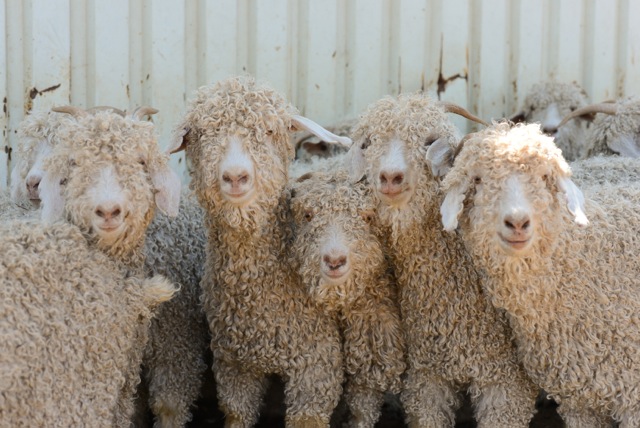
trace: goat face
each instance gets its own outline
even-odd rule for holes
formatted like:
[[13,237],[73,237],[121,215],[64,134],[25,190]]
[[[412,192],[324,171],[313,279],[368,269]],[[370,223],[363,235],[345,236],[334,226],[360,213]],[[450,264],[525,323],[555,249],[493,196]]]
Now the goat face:
[[577,224],[586,224],[583,209],[584,201],[581,193],[569,178],[569,168],[552,139],[541,134],[537,125],[519,126],[509,130],[509,124],[498,124],[486,132],[480,133],[466,142],[443,183],[446,194],[441,210],[445,230],[452,230],[457,227],[459,217],[462,228],[474,249],[487,249],[490,253],[522,257],[535,248],[547,248],[552,245],[563,223],[563,218],[572,213]]
[[345,179],[338,179],[322,174],[317,174],[312,177],[294,185],[293,190],[294,194],[291,203],[295,221],[295,237],[293,252],[299,271],[313,298],[317,301],[333,308],[347,306],[362,295],[365,284],[384,264],[383,252],[378,240],[375,227],[374,200],[365,183],[350,183]]

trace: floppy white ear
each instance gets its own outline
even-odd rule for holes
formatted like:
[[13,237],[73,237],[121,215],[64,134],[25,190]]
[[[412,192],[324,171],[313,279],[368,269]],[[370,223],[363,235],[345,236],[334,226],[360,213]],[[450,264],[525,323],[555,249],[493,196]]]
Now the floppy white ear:
[[440,208],[444,230],[450,232],[455,230],[458,225],[458,218],[463,209],[464,205],[465,194],[468,186],[465,184],[461,184],[454,187],[448,191]]
[[179,209],[181,186],[181,181],[179,176],[167,165],[166,165],[151,173],[151,178],[153,185],[156,190],[155,199],[156,205],[161,212],[171,217],[177,216]]
[[363,177],[366,173],[366,161],[364,157],[364,154],[359,144],[353,144],[349,150],[346,156],[347,167],[349,171],[349,177],[352,182],[359,182]]
[[10,191],[11,199],[15,202],[21,201],[27,199],[26,189],[26,185],[24,181],[21,176],[21,171],[24,165],[22,159],[20,159],[13,168],[11,172],[11,184]]
[[558,181],[559,187],[565,193],[567,201],[567,206],[569,210],[574,216],[575,223],[582,226],[586,226],[589,223],[585,213],[585,205],[584,196],[581,190],[574,184],[572,180],[566,177],[560,177]]
[[64,210],[65,204],[62,187],[60,183],[62,177],[45,172],[39,185],[41,204],[41,221],[46,224],[51,224],[64,218]]
[[611,140],[608,145],[610,149],[619,154],[623,156],[634,158],[640,158],[640,138],[627,135],[622,135],[618,137]]
[[426,154],[426,159],[430,162],[432,173],[435,177],[443,177],[449,170],[452,166],[453,162],[453,158],[452,154],[453,150],[451,146],[445,141],[441,139],[436,139],[428,148]]
[[292,115],[292,125],[297,129],[303,129],[315,135],[323,141],[331,143],[337,143],[349,148],[352,144],[352,140],[348,137],[335,135],[321,126],[313,121],[305,117],[297,115]]
[[170,138],[169,146],[164,153],[169,154],[178,152],[183,150],[186,148],[186,144],[185,137],[190,130],[190,127],[183,127],[176,129],[173,133]]

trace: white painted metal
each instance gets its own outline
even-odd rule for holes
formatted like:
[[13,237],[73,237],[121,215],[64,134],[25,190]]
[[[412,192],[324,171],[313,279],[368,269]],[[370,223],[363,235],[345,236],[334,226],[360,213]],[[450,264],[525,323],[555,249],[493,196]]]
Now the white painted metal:
[[[550,77],[580,82],[594,101],[640,93],[640,28],[634,20],[640,15],[640,0],[197,0],[181,2],[169,0],[0,0],[0,22],[4,23],[0,46],[0,96],[2,100],[0,160],[0,188],[6,188],[10,165],[8,151],[17,144],[16,130],[27,111],[69,103],[83,107],[106,104],[128,110],[139,105],[152,105],[161,111],[155,118],[161,145],[165,148],[172,130],[197,87],[234,75],[246,72],[272,84],[307,116],[325,125],[356,116],[371,102],[387,94],[424,89],[445,100],[460,103],[487,120],[515,113],[531,84]],[[453,118],[464,133],[474,127],[463,119]],[[171,161],[179,167],[185,163],[181,154]]]

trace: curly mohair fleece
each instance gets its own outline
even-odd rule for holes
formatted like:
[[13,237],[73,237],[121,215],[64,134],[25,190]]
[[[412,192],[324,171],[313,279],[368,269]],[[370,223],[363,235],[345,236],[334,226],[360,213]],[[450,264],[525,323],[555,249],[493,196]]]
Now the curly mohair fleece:
[[425,157],[427,147],[438,139],[454,149],[457,145],[456,130],[441,107],[431,98],[421,93],[384,98],[372,104],[362,116],[353,133],[354,143],[363,149],[367,174],[371,179],[390,140],[399,139],[406,144],[406,160],[415,177],[412,197],[402,209],[379,202],[376,210],[382,225],[386,230],[383,236],[398,280],[403,325],[407,343],[407,372],[401,397],[410,427],[453,426],[455,409],[460,405],[458,393],[466,390],[470,392],[479,427],[527,427],[533,413],[536,389],[517,362],[516,351],[511,341],[511,333],[503,316],[490,305],[482,291],[480,278],[473,267],[471,259],[458,237],[444,232],[440,222],[439,207],[443,197],[439,181],[432,173]]
[[33,111],[28,115],[24,119],[20,124],[18,130],[18,137],[19,143],[13,152],[13,156],[16,161],[11,174],[11,190],[12,198],[21,206],[29,207],[32,205],[28,199],[25,189],[25,181],[30,170],[36,160],[36,156],[43,150],[43,146],[53,147],[57,142],[56,131],[58,127],[72,120],[68,115],[47,111]]
[[176,288],[160,275],[149,279],[131,277],[108,257],[88,243],[77,227],[62,222],[47,228],[36,222],[14,221],[0,226],[0,326],[0,418],[2,426],[128,426],[128,421],[119,404],[119,396],[128,379],[131,361],[145,340],[153,308],[171,297]]
[[[203,353],[209,340],[204,314],[199,303],[200,288],[199,283],[202,276],[206,238],[202,222],[203,214],[194,196],[184,195],[177,218],[171,218],[158,212],[149,226],[144,251],[146,255],[145,271],[151,274],[161,274],[182,286],[174,299],[161,306],[151,324],[149,344],[144,359],[152,410],[159,420],[158,426],[183,426],[191,417],[189,409],[199,393],[204,369]],[[46,111],[32,113],[21,123],[19,131],[20,142],[17,153],[19,160],[13,172],[16,182],[11,185],[24,187],[25,177],[35,161],[35,153],[41,149],[39,145],[46,144],[53,148],[61,140],[55,130],[75,119],[66,114]],[[10,205],[0,212],[0,218],[22,216],[29,212],[21,206]],[[109,109],[108,108],[93,109],[92,114]],[[76,134],[63,132],[65,138]],[[133,157],[133,162],[140,162],[140,157]],[[134,128],[124,132],[133,132]]]
[[[606,185],[585,189],[586,209],[590,224],[582,228],[575,223],[577,208],[567,209],[566,180],[570,175],[569,167],[550,138],[541,134],[537,126],[519,126],[512,129],[502,122],[473,136],[465,144],[443,184],[445,190],[466,197],[460,203],[458,217],[462,235],[477,264],[487,276],[486,289],[494,305],[505,310],[513,330],[520,359],[532,379],[561,402],[559,409],[568,427],[606,426],[610,415],[626,428],[640,426],[640,300],[638,296],[640,265],[640,240],[636,231],[640,221],[640,190],[638,185]],[[506,180],[516,174],[519,178],[525,197],[531,206],[532,246],[519,256],[506,253],[497,234],[497,209]]]
[[183,427],[191,418],[190,408],[198,397],[206,368],[204,354],[210,341],[208,325],[200,301],[201,291],[200,284],[205,264],[206,230],[203,225],[204,214],[195,197],[189,192],[182,193],[178,217],[172,218],[158,212],[147,230],[145,270],[150,273],[163,275],[174,283],[180,284],[180,290],[172,300],[161,305],[151,323],[148,343],[143,360],[145,371],[143,375],[149,390],[150,407],[156,418],[156,427]]
[[[127,269],[131,274],[142,278],[145,273],[145,232],[155,213],[154,188],[149,173],[167,165],[168,157],[159,151],[152,123],[137,120],[107,111],[101,111],[94,114],[77,117],[57,129],[58,142],[44,163],[44,168],[58,177],[65,183],[62,189],[64,204],[63,218],[80,228],[91,245],[107,254],[112,261]],[[125,223],[127,228],[122,237],[115,242],[102,242],[92,227],[93,206],[89,190],[95,181],[95,170],[110,165],[130,199],[128,214]],[[137,354],[130,359],[130,377],[121,399],[124,418],[130,418],[133,411],[132,399],[140,379],[139,373],[147,338],[136,350]],[[175,349],[176,353],[191,345],[189,338],[180,337],[180,345]],[[163,373],[168,384],[173,375],[180,378],[181,374],[174,372]],[[187,293],[193,293],[191,285],[190,292],[180,293],[180,301],[192,299]],[[162,353],[158,351],[150,359],[155,362],[162,361]],[[195,368],[187,376],[193,376],[193,371],[201,372],[201,362],[196,362]],[[174,349],[165,351],[171,357],[175,356]],[[172,367],[184,368],[177,360]],[[156,254],[151,260],[162,260],[161,256]],[[175,269],[165,268],[167,273],[175,273]],[[188,355],[199,351],[190,349]],[[167,339],[174,339],[174,335],[167,335]],[[157,333],[152,335],[156,344]],[[118,424],[126,425],[125,419]],[[153,272],[163,269],[155,267]],[[188,397],[181,397],[180,403]]]
[[[292,264],[299,271],[305,286],[315,302],[338,321],[342,331],[344,363],[347,376],[346,399],[353,418],[351,426],[372,427],[378,419],[385,391],[399,393],[401,386],[400,378],[405,369],[404,351],[405,347],[398,306],[396,285],[375,230],[374,199],[366,182],[351,183],[347,173],[317,174],[292,186],[291,207],[295,221],[295,238],[292,248]],[[321,273],[323,241],[329,236],[331,230],[343,236],[347,245],[350,270],[348,280],[338,285],[334,285],[323,280]]]
[[0,221],[5,221],[22,218],[28,216],[33,215],[34,211],[32,210],[30,205],[16,203],[10,195],[6,192],[0,190]]
[[625,157],[627,156],[609,156],[599,155],[570,163],[573,179],[580,188],[585,188],[591,186],[600,186],[608,184],[636,183],[640,183],[640,159]]
[[586,149],[585,153],[585,157],[595,156],[599,154],[606,155],[615,155],[619,154],[619,149],[615,150],[618,145],[623,145],[636,148],[631,150],[636,156],[640,156],[640,97],[628,97],[616,101],[617,113],[612,115],[604,114],[597,115],[592,126],[587,135],[585,145]]
[[[551,104],[555,103],[560,119],[577,109],[585,106],[589,103],[588,96],[583,88],[575,82],[560,82],[552,80],[537,83],[533,85],[523,101],[521,113],[524,120],[529,123],[536,122],[544,122],[546,111]],[[555,143],[562,150],[564,157],[568,160],[574,160],[582,158],[587,147],[585,143],[589,122],[582,118],[560,128],[555,135]]]
[[[293,146],[289,141],[288,132],[294,110],[279,94],[249,78],[240,77],[228,79],[199,89],[178,129],[184,133],[187,155],[192,165],[191,185],[205,210],[208,233],[207,261],[202,285],[204,306],[212,336],[211,346],[214,357],[214,369],[220,405],[226,416],[226,426],[250,426],[256,421],[267,375],[274,373],[284,377],[288,426],[326,426],[340,395],[343,376],[339,332],[336,323],[315,306],[286,261],[291,235],[291,221],[288,208],[287,169],[293,157]],[[219,165],[230,135],[239,138],[256,166],[256,200],[246,207],[234,207],[224,200],[219,189]]]

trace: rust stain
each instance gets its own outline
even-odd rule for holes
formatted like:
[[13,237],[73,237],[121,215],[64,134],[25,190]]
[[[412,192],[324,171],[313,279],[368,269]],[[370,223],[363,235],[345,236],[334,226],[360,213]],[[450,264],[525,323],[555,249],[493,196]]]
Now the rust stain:
[[127,98],[130,98],[130,88],[128,84],[126,86],[126,92]]
[[451,82],[457,79],[461,79],[468,80],[468,75],[459,73],[445,78],[443,74],[443,35],[441,35],[440,62],[439,60],[439,71],[437,83],[437,96],[440,101],[442,93],[446,91],[446,86]]
[[4,97],[3,102],[3,112],[6,116],[7,114],[7,97]]
[[8,146],[6,146],[5,145],[4,150],[7,155],[8,159],[8,161],[11,161],[12,148]]
[[33,107],[33,101],[36,97],[45,93],[53,91],[59,88],[62,84],[58,84],[49,87],[42,90],[39,90],[35,87],[29,90],[28,94],[28,98],[26,99],[25,106],[25,114],[31,111]]

